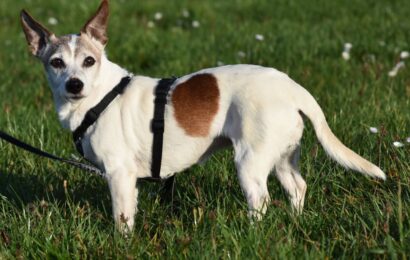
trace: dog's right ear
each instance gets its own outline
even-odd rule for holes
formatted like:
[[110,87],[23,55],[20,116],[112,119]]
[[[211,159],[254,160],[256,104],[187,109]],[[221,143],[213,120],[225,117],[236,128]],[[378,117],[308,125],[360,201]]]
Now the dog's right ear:
[[106,44],[108,40],[107,33],[109,10],[108,0],[102,0],[102,1],[97,11],[87,22],[82,29],[81,32],[86,34],[100,42],[103,46],[104,45]]
[[39,57],[41,52],[51,40],[54,34],[47,29],[38,22],[29,14],[23,9],[20,16],[23,29],[28,44],[31,52],[35,56]]

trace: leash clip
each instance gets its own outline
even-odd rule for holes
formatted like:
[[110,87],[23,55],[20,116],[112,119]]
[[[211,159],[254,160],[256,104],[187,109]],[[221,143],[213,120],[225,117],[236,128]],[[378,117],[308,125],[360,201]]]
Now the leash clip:
[[76,149],[80,154],[82,156],[84,156],[84,153],[82,145],[82,138],[80,137],[78,137],[74,142]]

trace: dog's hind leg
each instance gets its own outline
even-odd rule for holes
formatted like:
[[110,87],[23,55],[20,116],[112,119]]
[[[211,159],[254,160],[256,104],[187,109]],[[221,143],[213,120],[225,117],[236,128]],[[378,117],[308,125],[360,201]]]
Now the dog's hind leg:
[[307,186],[306,183],[302,177],[299,172],[298,162],[300,153],[300,147],[298,146],[294,149],[290,149],[288,153],[284,154],[276,165],[275,168],[277,177],[279,181],[288,194],[292,204],[292,209],[298,214],[302,213],[304,203]]
[[239,148],[236,145],[235,150],[235,162],[241,187],[247,200],[248,206],[248,216],[257,220],[260,220],[265,213],[270,200],[269,193],[267,187],[267,179],[272,168],[271,160],[268,159],[268,156],[263,156],[260,154],[255,154],[253,150],[249,148]]
[[136,180],[136,174],[130,174],[124,170],[119,170],[114,172],[111,172],[108,178],[108,182],[111,194],[113,213],[114,218],[117,225],[122,232],[128,232],[132,230],[134,223],[134,216],[136,212],[137,199]]

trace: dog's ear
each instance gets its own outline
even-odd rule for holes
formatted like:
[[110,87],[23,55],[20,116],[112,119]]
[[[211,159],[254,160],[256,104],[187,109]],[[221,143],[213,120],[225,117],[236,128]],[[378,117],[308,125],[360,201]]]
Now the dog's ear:
[[28,13],[24,10],[22,10],[20,16],[23,29],[27,42],[29,45],[30,50],[34,56],[39,56],[44,47],[50,42],[52,37],[55,35],[38,22]]
[[94,38],[99,41],[102,45],[106,44],[108,40],[107,33],[108,18],[109,14],[108,0],[103,0],[100,5],[97,11],[87,22],[84,26],[81,31],[81,33],[85,33],[93,38]]

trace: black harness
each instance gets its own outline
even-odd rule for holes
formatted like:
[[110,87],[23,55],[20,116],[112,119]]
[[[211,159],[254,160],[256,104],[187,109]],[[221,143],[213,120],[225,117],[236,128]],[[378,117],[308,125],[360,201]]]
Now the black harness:
[[[151,164],[151,177],[142,178],[142,179],[152,181],[162,181],[160,174],[162,158],[164,123],[165,106],[167,102],[167,96],[171,86],[175,82],[176,78],[166,78],[159,80],[155,90],[154,109],[154,116],[151,123],[151,130],[153,133],[152,159]],[[84,157],[84,153],[82,147],[82,140],[88,128],[95,123],[100,115],[117,96],[123,93],[131,80],[132,77],[126,76],[108,93],[104,97],[99,103],[88,111],[80,125],[73,133],[73,140],[77,150]]]
[[[167,96],[171,86],[175,81],[177,77],[160,79],[155,90],[155,99],[154,116],[152,120],[151,127],[153,134],[152,161],[151,162],[151,177],[141,178],[140,179],[159,182],[163,180],[160,176],[163,143],[164,123],[164,118],[165,106],[167,102]],[[83,157],[84,155],[82,144],[82,140],[88,128],[96,122],[100,115],[117,96],[122,94],[131,80],[131,76],[126,76],[108,93],[104,97],[99,103],[88,111],[80,125],[73,133],[73,140],[77,150]],[[48,153],[24,143],[5,133],[0,130],[0,138],[21,148],[28,151],[41,156],[66,163],[71,165],[97,174],[104,177],[106,174],[96,167],[72,160],[64,159]],[[164,189],[169,190],[170,186],[173,186],[174,176],[172,176],[166,179]]]
[[84,157],[84,152],[82,146],[82,140],[87,129],[96,122],[100,115],[116,97],[124,92],[124,90],[128,85],[131,79],[130,75],[122,78],[120,82],[108,93],[104,97],[98,104],[86,112],[83,120],[79,126],[75,130],[72,135],[75,146],[78,152]]

